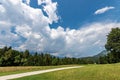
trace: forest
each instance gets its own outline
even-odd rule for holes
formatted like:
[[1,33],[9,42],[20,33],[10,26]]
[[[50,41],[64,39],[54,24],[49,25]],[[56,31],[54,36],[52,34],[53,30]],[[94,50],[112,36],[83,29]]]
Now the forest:
[[0,49],[0,66],[45,66],[56,65],[60,65],[75,64],[82,64],[91,63],[95,63],[91,60],[86,60],[78,58],[62,57],[62,58],[51,55],[47,53],[39,53],[35,52],[37,53],[32,53],[32,54],[27,50],[23,51],[25,52],[16,51],[18,50],[13,50],[12,47],[8,47],[4,46],[6,47]]

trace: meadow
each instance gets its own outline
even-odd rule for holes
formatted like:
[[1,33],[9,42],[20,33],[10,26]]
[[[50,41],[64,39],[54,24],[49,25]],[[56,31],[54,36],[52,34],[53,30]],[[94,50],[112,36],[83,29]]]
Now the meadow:
[[9,75],[10,74],[14,74],[21,73],[34,71],[41,70],[51,69],[56,68],[65,67],[72,66],[74,65],[62,65],[58,66],[19,66],[5,67],[0,67],[0,76]]
[[120,63],[116,63],[118,64],[112,64],[96,65],[85,65],[84,67],[75,69],[71,69],[59,71],[51,72],[42,74],[36,75],[25,77],[20,78],[16,79],[13,80],[120,80]]

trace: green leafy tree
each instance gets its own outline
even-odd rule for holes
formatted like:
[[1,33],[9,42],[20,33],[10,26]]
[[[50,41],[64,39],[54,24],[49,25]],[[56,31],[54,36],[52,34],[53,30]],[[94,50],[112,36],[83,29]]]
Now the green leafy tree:
[[12,49],[9,50],[4,53],[4,61],[5,59],[4,63],[7,67],[8,66],[14,65],[14,56],[15,56]]
[[21,61],[25,67],[26,66],[30,63],[28,63],[28,59],[30,56],[29,50],[25,50],[23,53],[22,60]]
[[102,64],[107,64],[108,62],[107,56],[103,56],[105,57],[100,57],[99,59],[99,63]]
[[24,54],[23,52],[23,57],[26,58],[28,58],[30,54],[28,50],[25,50]]
[[120,62],[120,28],[113,28],[109,34],[108,34],[107,38],[107,42],[105,46],[105,47],[109,53],[108,56],[110,61],[108,62],[113,63]]
[[13,58],[15,58],[14,62],[16,66],[22,65],[21,64],[21,55],[18,55]]
[[45,65],[51,65],[51,58],[52,58],[50,54],[45,54],[44,57],[44,61]]
[[54,56],[52,60],[52,65],[58,65],[59,63],[58,62],[58,58],[57,58]]
[[0,57],[0,66],[4,66],[4,61],[5,61],[3,57]]

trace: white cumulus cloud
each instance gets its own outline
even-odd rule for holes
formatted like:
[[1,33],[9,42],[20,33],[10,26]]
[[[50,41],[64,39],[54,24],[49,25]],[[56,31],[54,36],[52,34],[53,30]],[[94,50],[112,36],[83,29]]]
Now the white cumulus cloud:
[[106,12],[112,9],[115,9],[115,7],[110,6],[108,7],[107,5],[106,7],[96,10],[94,14],[97,14],[95,15],[100,14],[101,14]]

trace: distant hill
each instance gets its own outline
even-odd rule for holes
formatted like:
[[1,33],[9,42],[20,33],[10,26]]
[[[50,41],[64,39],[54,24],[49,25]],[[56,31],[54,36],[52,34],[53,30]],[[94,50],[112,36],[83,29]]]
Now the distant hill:
[[107,51],[105,50],[103,50],[103,51],[92,57],[99,58],[101,55],[101,57],[107,55]]
[[105,50],[102,51],[96,55],[89,57],[85,57],[81,58],[84,62],[89,63],[90,62],[99,63],[99,57],[102,56],[100,57],[107,55],[107,51]]

